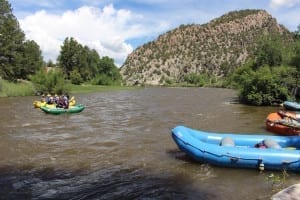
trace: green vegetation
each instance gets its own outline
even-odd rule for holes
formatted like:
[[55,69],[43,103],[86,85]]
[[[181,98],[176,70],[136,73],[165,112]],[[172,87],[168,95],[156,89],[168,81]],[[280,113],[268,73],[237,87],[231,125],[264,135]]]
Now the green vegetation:
[[279,192],[279,191],[284,189],[284,184],[285,184],[287,179],[289,176],[289,175],[285,169],[283,170],[282,170],[281,174],[274,174],[272,173],[266,176],[266,180],[271,184],[272,190],[274,192]]
[[66,79],[70,80],[72,84],[76,84],[78,85],[86,82],[90,82],[97,85],[120,85],[121,81],[121,76],[118,69],[114,64],[114,60],[106,56],[101,58],[95,50],[91,50],[88,46],[83,46],[77,42],[74,38],[66,38],[61,49],[60,54],[58,58],[58,65],[61,69],[66,78]]
[[232,75],[227,80],[227,86],[239,89],[239,96],[241,101],[247,104],[254,105],[270,105],[287,100],[297,100],[298,96],[294,92],[298,86],[300,74],[299,68],[300,64],[300,40],[296,39],[294,43],[285,46],[277,37],[268,37],[262,39],[257,48],[256,53],[255,61],[250,61],[246,64],[236,69]]
[[[6,97],[27,96],[32,96],[38,93],[36,89],[32,83],[27,81],[17,82],[19,83],[13,83],[6,80],[0,79],[0,97]],[[67,88],[66,93],[73,94],[91,93],[102,92],[113,91],[130,90],[137,89],[141,87],[135,87],[129,86],[131,87],[113,85],[113,86],[90,85],[86,84],[80,85],[76,85],[70,83],[66,85]]]
[[[80,44],[73,38],[66,38],[63,43],[56,65],[51,60],[46,63],[43,60],[40,48],[36,42],[31,40],[25,40],[25,35],[19,26],[19,24],[12,12],[11,6],[7,0],[0,0],[0,75],[1,85],[0,92],[2,96],[12,96],[36,93],[55,93],[60,94],[69,92],[69,85],[74,84],[79,85],[85,83],[100,85],[121,85],[121,76],[118,69],[115,65],[113,59],[106,56],[101,58],[95,50]],[[20,86],[19,81],[32,81],[34,89],[27,89],[23,91],[19,91]],[[14,87],[13,83],[17,84]]]
[[[264,10],[241,10],[231,12],[211,21],[209,23],[202,25],[193,24],[189,25],[182,25],[159,36],[156,40],[143,45],[135,50],[126,61],[121,68],[124,84],[129,85],[133,85],[137,84],[144,85],[150,84],[155,80],[161,85],[168,85],[173,84],[195,86],[210,86],[217,87],[221,86],[224,79],[232,74],[235,70],[243,65],[251,59],[257,63],[257,67],[270,60],[274,61],[271,66],[279,65],[277,63],[284,63],[291,58],[294,53],[290,48],[287,49],[283,48],[279,53],[276,47],[292,46],[294,42],[294,35],[285,28],[277,23],[275,19]],[[262,49],[265,49],[271,52],[259,51],[258,47]],[[268,42],[263,36],[267,38],[272,38]],[[155,72],[153,76],[148,72]],[[260,55],[260,60],[255,59]]]
[[34,41],[25,40],[25,35],[20,28],[17,20],[13,14],[10,4],[5,0],[0,0],[0,64],[0,78],[11,81],[17,81],[17,79],[27,79],[27,75],[33,74],[42,67],[43,61],[39,47]]
[[69,86],[68,81],[64,80],[64,75],[60,69],[53,69],[48,72],[46,72],[43,70],[38,71],[35,75],[30,76],[31,81],[34,85],[35,93],[54,93],[59,94],[68,93],[69,91]]
[[0,97],[5,97],[22,96],[27,96],[34,95],[34,90],[33,85],[29,82],[22,82],[14,83],[1,79],[0,80]]
[[[123,66],[124,83],[143,85],[157,78],[160,84],[170,86],[197,86],[226,87],[239,89],[239,97],[242,102],[253,105],[269,105],[286,100],[296,100],[300,97],[294,92],[299,90],[300,66],[300,25],[297,32],[292,33],[277,24],[265,11],[257,10],[244,10],[231,12],[203,26],[195,25],[183,25],[159,37],[157,42],[150,42],[137,49],[135,54],[126,60]],[[7,0],[0,0],[0,96],[17,96],[32,95],[38,93],[70,93],[115,90],[121,88],[122,78],[119,70],[115,65],[113,59],[106,56],[100,57],[97,51],[81,44],[71,37],[65,38],[56,63],[49,61],[45,63],[41,54],[40,47],[33,41],[25,40],[25,36],[12,12],[11,6]],[[250,20],[258,13],[266,16],[265,26],[261,27],[257,25],[247,26],[248,22],[243,20]],[[154,73],[146,75],[150,70]]]
[[210,70],[211,64],[207,63],[205,71],[199,73],[189,72],[189,67],[184,67],[180,76],[173,78],[173,79],[167,76],[163,76],[160,82],[168,86],[195,86],[200,87],[204,86],[211,87],[225,87],[237,89],[239,92],[240,101],[246,104],[253,105],[271,105],[280,103],[286,100],[296,100],[300,97],[295,92],[299,85],[300,69],[300,25],[299,30],[294,34],[294,38],[287,42],[281,38],[279,34],[273,34],[261,37],[259,39],[251,51],[252,56],[248,58],[247,62],[244,64],[235,68],[227,67],[231,64],[221,65],[221,68],[224,72],[223,76],[219,76],[213,75]]
[[187,84],[192,85],[199,87],[201,87],[205,86],[209,84],[210,85],[214,84],[216,81],[216,80],[213,76],[206,74],[199,74],[195,73],[191,73],[184,76],[184,80]]
[[239,88],[239,96],[241,101],[247,104],[256,105],[271,105],[289,99],[291,95],[288,88],[292,88],[294,84],[290,83],[291,77],[288,73],[293,70],[292,68],[283,66],[272,68],[269,66],[263,66],[256,70],[253,69],[253,65],[246,65],[236,70],[232,77],[232,84],[235,84],[235,88]]

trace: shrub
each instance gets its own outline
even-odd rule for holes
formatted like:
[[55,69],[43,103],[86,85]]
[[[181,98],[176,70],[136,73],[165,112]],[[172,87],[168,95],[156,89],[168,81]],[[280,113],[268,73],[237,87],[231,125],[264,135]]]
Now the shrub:
[[34,75],[30,76],[30,78],[34,85],[36,92],[41,93],[58,93],[56,94],[68,93],[69,91],[69,87],[67,83],[67,81],[65,81],[63,73],[59,70],[52,70],[48,72],[46,72],[43,70],[40,71]]
[[82,83],[83,83],[83,78],[82,78],[80,73],[79,73],[77,69],[73,70],[70,74],[70,79],[72,84],[79,85]]
[[236,73],[234,80],[237,85],[239,85],[239,96],[241,101],[248,104],[255,105],[271,105],[275,102],[287,100],[290,96],[288,88],[286,84],[288,82],[287,80],[291,77],[285,77],[286,68],[264,66],[255,71],[252,70],[247,67],[242,71],[239,70],[239,77]]
[[121,80],[119,79],[115,80],[111,80],[113,79],[109,76],[105,74],[100,74],[98,75],[94,78],[91,80],[91,84],[94,85],[119,85],[121,84]]

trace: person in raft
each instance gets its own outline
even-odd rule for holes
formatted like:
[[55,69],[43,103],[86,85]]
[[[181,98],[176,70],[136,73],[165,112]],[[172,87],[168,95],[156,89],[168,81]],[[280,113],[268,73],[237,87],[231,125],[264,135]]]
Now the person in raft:
[[68,103],[68,99],[67,96],[63,95],[65,96],[60,96],[58,102],[56,106],[57,108],[61,108],[68,109],[69,105]]

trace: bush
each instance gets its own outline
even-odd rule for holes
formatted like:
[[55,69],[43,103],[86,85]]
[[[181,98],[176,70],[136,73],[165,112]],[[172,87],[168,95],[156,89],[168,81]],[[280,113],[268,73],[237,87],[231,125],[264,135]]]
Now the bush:
[[58,93],[56,94],[68,93],[69,91],[67,82],[65,81],[63,73],[59,70],[52,70],[48,72],[46,72],[43,70],[40,71],[34,75],[30,76],[30,78],[34,85],[35,89],[37,93]]
[[73,70],[70,74],[70,79],[72,84],[79,85],[82,83],[83,83],[83,79],[78,71],[79,70]]
[[98,75],[94,78],[91,80],[91,84],[94,85],[119,85],[121,84],[120,80],[112,80],[112,78],[105,74],[100,74]]
[[209,76],[205,74],[201,74],[192,73],[185,75],[184,80],[186,82],[189,84],[190,84],[201,87],[205,85],[206,84],[208,84],[209,80]]
[[241,101],[248,104],[253,105],[271,105],[275,102],[287,100],[290,96],[287,83],[288,84],[290,78],[286,73],[289,68],[285,67],[272,67],[267,66],[261,67],[256,71],[253,70],[247,66],[240,69],[233,75],[233,80],[235,84],[239,89],[239,96]]

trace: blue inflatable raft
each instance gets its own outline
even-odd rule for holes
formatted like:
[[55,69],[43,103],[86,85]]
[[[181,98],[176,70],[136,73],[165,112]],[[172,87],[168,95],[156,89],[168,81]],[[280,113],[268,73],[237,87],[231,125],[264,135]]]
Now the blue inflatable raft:
[[300,136],[281,136],[245,134],[222,133],[218,133],[196,130],[182,126],[177,126],[172,131],[172,136],[180,150],[181,150],[196,160],[202,163],[207,163],[218,166],[240,168],[253,168],[261,170],[267,169],[268,170],[283,170],[300,171]]
[[296,102],[288,101],[284,101],[283,103],[283,107],[287,110],[296,111],[300,111],[300,104]]

